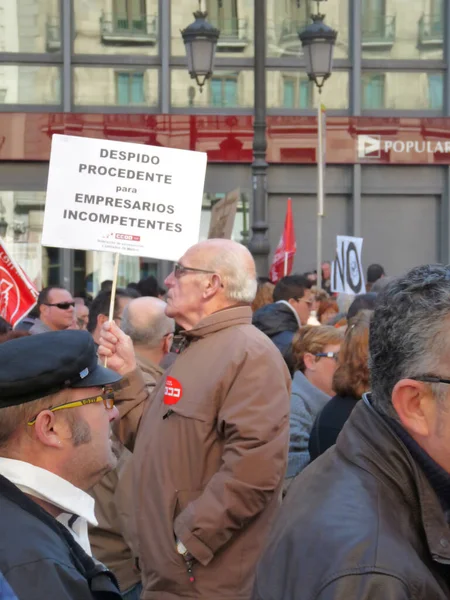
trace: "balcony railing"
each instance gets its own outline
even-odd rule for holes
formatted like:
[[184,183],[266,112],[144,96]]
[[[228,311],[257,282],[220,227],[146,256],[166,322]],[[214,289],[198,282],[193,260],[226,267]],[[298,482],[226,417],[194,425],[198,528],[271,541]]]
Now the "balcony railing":
[[59,51],[61,48],[60,22],[59,18],[49,17],[46,24],[46,46],[48,52],[52,52]]
[[129,18],[115,15],[108,15],[103,13],[100,19],[101,34],[103,43],[152,45],[156,44],[158,31],[157,22],[158,24],[157,16],[144,15],[140,17]]
[[237,50],[244,48],[250,41],[248,27],[249,22],[247,18],[233,18],[231,19],[211,19],[209,22],[220,30],[220,35],[217,46],[218,51],[225,49],[235,48]]
[[437,15],[422,15],[419,21],[419,43],[422,45],[442,45],[444,37],[444,21],[438,13]]
[[371,46],[375,47],[386,46],[391,46],[394,44],[396,36],[396,16],[386,16],[383,15],[379,16],[375,16],[370,19],[370,26],[363,26],[362,35],[362,43],[364,47]]

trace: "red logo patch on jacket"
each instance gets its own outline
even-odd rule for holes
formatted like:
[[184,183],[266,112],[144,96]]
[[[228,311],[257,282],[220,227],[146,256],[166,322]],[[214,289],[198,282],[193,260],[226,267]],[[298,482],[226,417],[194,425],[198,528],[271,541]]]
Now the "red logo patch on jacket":
[[171,377],[167,377],[165,386],[164,401],[165,405],[173,405],[177,403],[181,399],[182,395],[182,387],[179,381]]

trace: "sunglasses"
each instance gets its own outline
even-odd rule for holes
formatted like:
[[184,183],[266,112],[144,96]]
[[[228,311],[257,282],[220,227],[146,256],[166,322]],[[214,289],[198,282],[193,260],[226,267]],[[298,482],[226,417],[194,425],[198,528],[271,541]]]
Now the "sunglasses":
[[[115,402],[114,400],[115,396],[114,394],[114,390],[108,389],[100,395],[93,397],[78,400],[61,404],[54,407],[50,407],[42,410],[48,410],[52,412],[56,412],[60,410],[74,408],[87,405],[92,404],[103,402],[106,409],[111,410],[114,406]],[[30,426],[34,425],[37,419],[38,415],[37,414],[34,418],[28,421],[28,425]]]
[[189,272],[194,272],[210,274],[214,274],[216,272],[209,270],[207,270],[196,268],[187,267],[177,262],[174,266],[173,271],[175,277],[178,278]]
[[75,302],[62,302],[60,303],[43,303],[47,306],[56,307],[62,310],[67,310],[72,307],[75,307]]

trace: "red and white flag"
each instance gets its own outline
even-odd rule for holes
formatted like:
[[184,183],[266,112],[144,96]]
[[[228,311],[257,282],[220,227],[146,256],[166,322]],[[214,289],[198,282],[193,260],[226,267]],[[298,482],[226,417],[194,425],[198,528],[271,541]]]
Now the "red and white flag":
[[35,305],[37,300],[38,292],[27,276],[20,267],[8,253],[2,239],[0,237],[0,316],[7,320],[14,327]]
[[296,242],[294,224],[292,210],[292,202],[290,197],[287,202],[287,210],[285,219],[284,228],[281,238],[275,253],[269,275],[270,280],[275,283],[285,276],[290,274],[292,272],[294,257],[297,249]]

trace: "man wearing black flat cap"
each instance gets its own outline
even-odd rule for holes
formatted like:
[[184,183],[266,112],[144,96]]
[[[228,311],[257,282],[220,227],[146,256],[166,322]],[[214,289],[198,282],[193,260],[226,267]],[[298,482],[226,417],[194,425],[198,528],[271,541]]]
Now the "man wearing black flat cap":
[[95,524],[94,501],[86,492],[116,465],[111,443],[111,422],[119,416],[114,403],[114,389],[124,374],[135,370],[131,341],[125,335],[120,341],[127,351],[118,373],[99,365],[92,336],[86,331],[58,331],[13,340],[0,344],[0,571],[16,595],[22,600],[58,599],[89,600],[93,599],[112,600],[121,598],[114,576],[102,565],[92,559],[88,535],[88,523]]

